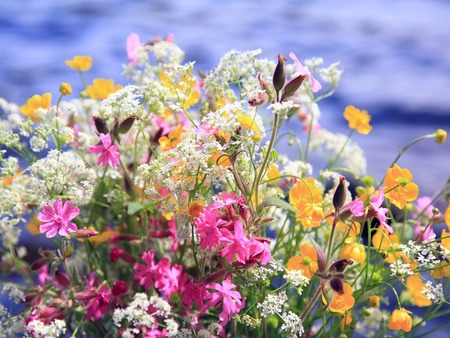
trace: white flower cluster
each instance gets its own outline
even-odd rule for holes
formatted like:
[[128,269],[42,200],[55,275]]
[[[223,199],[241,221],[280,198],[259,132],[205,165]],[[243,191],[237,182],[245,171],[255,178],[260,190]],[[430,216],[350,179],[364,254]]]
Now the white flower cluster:
[[128,117],[133,116],[142,117],[145,108],[142,106],[143,90],[139,87],[135,85],[128,85],[109,95],[107,99],[103,100],[100,105],[99,114],[105,121],[116,118],[120,121]]
[[285,270],[284,266],[282,261],[278,260],[277,260],[272,257],[266,266],[255,265],[249,269],[249,271],[255,278],[257,280],[263,281],[268,279],[268,278],[277,274],[280,272]]
[[356,322],[355,327],[356,332],[361,334],[366,337],[373,337],[379,330],[383,321],[388,321],[389,317],[387,311],[381,311],[379,307],[371,307],[364,310],[364,315],[361,319]]
[[410,240],[407,245],[403,244],[400,244],[400,247],[407,256],[412,259],[418,262],[422,268],[431,269],[440,264],[440,260],[435,254],[439,245],[438,243],[434,242],[425,242],[418,244],[411,240]]
[[17,284],[16,284],[8,282],[3,284],[2,291],[1,293],[6,293],[10,297],[8,298],[13,300],[17,305],[25,300],[25,295],[23,291],[17,288]]
[[309,279],[303,274],[303,270],[287,270],[285,275],[282,277],[286,279],[286,281],[297,287],[297,291],[301,296],[304,287],[306,287],[309,283]]
[[[149,299],[145,293],[136,293],[131,303],[125,308],[119,308],[114,311],[113,318],[114,324],[118,327],[122,327],[123,320],[126,320],[131,327],[127,327],[123,336],[126,337],[133,337],[140,333],[140,327],[154,329],[158,327],[157,316],[165,318],[166,329],[169,331],[171,336],[175,336],[178,331],[178,324],[170,318],[166,318],[171,314],[171,307],[168,302],[157,296],[151,296]],[[147,313],[150,306],[157,311],[151,313]]]
[[440,283],[436,284],[436,286],[434,286],[432,281],[428,280],[425,285],[421,291],[422,294],[427,298],[437,304],[441,303],[441,302],[445,301],[445,296],[443,290],[443,285]]
[[281,328],[282,331],[290,331],[292,335],[296,335],[300,337],[303,335],[304,331],[300,317],[296,314],[290,311],[282,314],[281,317],[283,321]]
[[0,304],[0,337],[16,337],[20,334],[24,332],[25,328],[24,319],[17,316],[12,317],[8,310],[4,305]]
[[288,101],[278,102],[269,105],[268,107],[274,114],[282,116],[289,116],[295,113],[300,107],[301,106],[293,101],[289,100]]
[[39,337],[57,338],[66,333],[66,323],[64,320],[54,319],[50,324],[46,325],[40,320],[33,320],[28,323],[26,328],[27,330],[26,337],[32,337],[41,338]]
[[287,295],[285,291],[283,291],[277,294],[268,294],[265,300],[261,303],[257,303],[257,308],[261,308],[261,315],[262,317],[266,317],[271,314],[273,314],[282,313],[283,309],[283,306],[287,299]]
[[414,271],[412,270],[411,269],[410,264],[402,262],[401,260],[395,260],[397,261],[389,265],[391,270],[391,276],[402,277],[404,277],[414,275]]
[[323,154],[328,160],[332,160],[339,154],[339,163],[350,171],[360,176],[366,175],[367,163],[363,150],[360,146],[348,139],[348,137],[342,134],[336,133],[332,133],[324,129],[321,129],[311,134],[311,148],[323,153]]
[[95,188],[96,175],[94,169],[86,167],[84,161],[78,158],[73,152],[69,151],[61,153],[59,150],[51,150],[46,157],[37,161],[30,166],[30,187],[35,196],[40,197],[37,199],[40,206],[51,203],[62,196],[68,199],[71,199],[74,204],[81,205],[89,203]]

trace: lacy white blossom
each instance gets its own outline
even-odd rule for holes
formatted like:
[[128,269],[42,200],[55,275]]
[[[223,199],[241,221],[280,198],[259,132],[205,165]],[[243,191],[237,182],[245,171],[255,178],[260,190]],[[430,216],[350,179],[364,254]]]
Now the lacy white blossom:
[[302,270],[287,270],[285,275],[282,277],[286,279],[286,281],[297,287],[297,291],[301,296],[303,288],[307,286],[309,283],[309,279],[305,276],[304,275]]
[[18,289],[17,285],[13,283],[8,282],[3,284],[2,291],[1,293],[5,293],[8,294],[9,298],[13,300],[17,305],[25,300],[25,295],[23,291],[19,289]]
[[257,308],[261,308],[261,315],[262,317],[266,317],[271,314],[274,314],[281,313],[283,309],[283,306],[287,299],[287,296],[285,291],[283,291],[277,294],[268,294],[265,300],[261,303],[257,303]]
[[96,177],[94,169],[87,168],[84,161],[76,157],[74,153],[70,152],[66,152],[62,153],[57,150],[51,150],[45,158],[39,160],[30,166],[31,179],[30,180],[30,187],[33,193],[39,198],[38,203],[41,205],[49,204],[62,196],[68,199],[71,199],[74,204],[81,205],[89,203],[94,191],[94,185]]
[[365,315],[361,319],[356,322],[355,327],[356,332],[362,334],[366,337],[373,337],[377,333],[381,326],[381,322],[389,320],[388,315],[385,311],[381,311],[379,307],[371,307],[363,310]]
[[268,108],[271,109],[273,113],[282,116],[291,115],[297,111],[300,107],[300,105],[295,103],[294,101],[288,100],[289,101],[277,102],[269,105]]
[[391,274],[392,276],[403,277],[409,276],[414,274],[414,271],[411,270],[410,265],[399,260],[397,260],[397,261],[389,265],[391,270]]
[[[27,337],[43,337],[56,338],[66,333],[66,324],[64,320],[55,319],[50,323],[46,326],[41,320],[33,320],[27,324]],[[33,332],[33,334],[30,333]]]
[[343,72],[339,67],[341,62],[332,63],[329,67],[320,69],[319,73],[323,81],[324,81],[331,84],[332,86],[336,87],[338,84],[341,78]]
[[281,317],[283,321],[281,328],[282,331],[289,331],[292,333],[290,334],[295,334],[300,337],[303,335],[304,331],[300,317],[294,313],[290,311],[282,314]]
[[437,304],[441,303],[441,302],[445,301],[445,298],[443,290],[443,285],[440,283],[436,284],[436,286],[434,286],[432,281],[427,281],[421,292],[425,297]]

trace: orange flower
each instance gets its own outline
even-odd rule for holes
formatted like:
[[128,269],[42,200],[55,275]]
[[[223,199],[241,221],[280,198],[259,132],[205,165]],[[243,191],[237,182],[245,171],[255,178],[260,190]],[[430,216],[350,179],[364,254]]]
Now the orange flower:
[[385,260],[388,263],[394,263],[396,260],[396,256],[394,255],[392,247],[398,246],[400,242],[398,237],[395,233],[391,234],[386,230],[383,230],[378,229],[372,237],[372,244],[376,250],[379,250],[382,254],[386,255]]
[[93,85],[88,85],[85,90],[86,95],[87,95],[93,99],[98,99],[102,100],[107,98],[111,94],[118,91],[118,90],[122,89],[122,85],[114,85],[114,79],[108,79],[98,78],[93,80]]
[[[336,231],[341,234],[345,235],[344,243],[348,244],[351,243],[355,242],[356,239],[361,230],[361,226],[359,222],[349,222],[350,224],[345,223],[341,221],[338,221],[336,225]],[[330,217],[326,219],[330,220]]]
[[412,320],[411,315],[410,317],[411,312],[403,308],[399,309],[401,310],[394,310],[389,320],[389,329],[394,330],[402,330],[406,332],[410,332],[412,328]]
[[290,203],[297,211],[296,218],[305,228],[318,227],[324,218],[324,213],[322,205],[323,198],[321,190],[315,187],[315,179],[311,176],[310,178],[299,180],[294,187],[292,187],[289,193]]
[[65,61],[66,65],[73,69],[80,71],[85,71],[89,70],[92,66],[92,60],[91,56],[85,56],[77,55],[71,60],[67,60]]
[[169,132],[168,136],[164,136],[160,137],[158,141],[161,147],[162,152],[163,151],[167,151],[176,147],[176,145],[180,143],[182,139],[183,128],[181,124],[178,127],[174,129]]
[[444,215],[445,223],[446,224],[448,229],[450,230],[450,206],[449,204],[446,210]]
[[[334,292],[331,302],[329,306],[329,310],[333,312],[344,313],[349,310],[353,307],[355,303],[355,299],[352,295],[353,291],[352,287],[347,283],[343,281],[343,293],[339,294],[338,292]],[[326,298],[322,293],[322,299],[325,304],[327,304]]]
[[33,235],[39,235],[40,233],[39,227],[41,223],[37,218],[36,214],[35,216],[34,214],[30,219],[28,223],[26,224],[26,228],[32,236]]
[[314,246],[307,243],[303,243],[300,247],[301,256],[294,256],[289,259],[287,263],[287,270],[302,270],[305,277],[311,279],[313,275],[318,269],[318,261],[317,252]]
[[404,169],[400,168],[396,163],[393,167],[388,169],[384,180],[385,188],[383,189],[385,193],[385,197],[389,199],[391,203],[401,209],[405,207],[406,203],[413,201],[418,197],[419,188],[416,183],[411,182],[413,178],[412,174],[408,169]]
[[421,292],[425,285],[422,281],[420,276],[419,274],[415,274],[406,278],[406,288],[412,298],[412,300],[415,305],[420,307],[429,306],[432,304],[432,301],[429,299],[423,294]]
[[366,110],[360,110],[353,106],[350,105],[345,108],[344,114],[344,118],[349,122],[349,128],[355,129],[360,133],[366,135],[372,130],[372,126],[370,124],[371,117]]
[[204,209],[204,205],[202,202],[198,201],[194,201],[190,203],[188,209],[188,215],[192,217],[198,217],[203,210]]
[[30,118],[34,122],[38,122],[40,121],[40,117],[36,116],[36,113],[39,108],[48,110],[51,106],[51,93],[45,93],[41,96],[39,95],[35,95],[28,99],[26,104],[21,106],[19,109],[21,113]]
[[448,250],[450,250],[450,233],[446,233],[448,232],[444,229],[443,228],[441,235],[441,241],[440,246]]
[[431,275],[436,279],[442,279],[445,277],[450,277],[450,265],[447,261],[443,261],[434,267],[435,268],[431,271]]
[[366,254],[364,245],[356,243],[350,243],[341,249],[341,258],[351,259],[351,260],[356,262],[360,264],[363,264],[366,258]]

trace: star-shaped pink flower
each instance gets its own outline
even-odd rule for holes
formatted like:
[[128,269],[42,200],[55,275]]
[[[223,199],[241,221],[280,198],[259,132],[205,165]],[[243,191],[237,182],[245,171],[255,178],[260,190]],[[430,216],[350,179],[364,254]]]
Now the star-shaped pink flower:
[[104,167],[108,164],[113,168],[120,163],[120,154],[117,150],[119,145],[113,145],[109,134],[105,134],[101,133],[99,136],[102,143],[94,146],[90,146],[88,152],[97,154],[101,154],[98,160],[98,164],[102,164]]
[[46,238],[52,238],[58,233],[62,236],[69,236],[69,232],[76,232],[78,229],[75,223],[69,222],[80,214],[80,209],[77,207],[72,205],[70,201],[67,201],[63,204],[62,200],[58,200],[53,203],[53,208],[48,205],[44,206],[42,212],[37,215],[38,220],[46,223],[40,224],[40,233],[46,233]]
[[322,87],[322,86],[317,79],[315,79],[308,69],[309,68],[304,67],[293,52],[292,51],[289,55],[294,62],[294,64],[299,75],[305,75],[310,79],[312,91],[315,92],[319,91]]

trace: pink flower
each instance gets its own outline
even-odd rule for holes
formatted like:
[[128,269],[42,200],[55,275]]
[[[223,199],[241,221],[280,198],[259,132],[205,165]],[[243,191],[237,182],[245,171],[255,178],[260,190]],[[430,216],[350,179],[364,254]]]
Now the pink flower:
[[432,201],[431,197],[427,196],[423,196],[423,197],[418,198],[415,204],[416,204],[417,212],[419,213],[415,213],[414,212],[413,217],[418,217],[418,214],[422,214],[423,213],[428,219],[432,219],[433,217],[438,218],[442,216],[443,215],[439,212],[438,214],[434,215],[433,212],[434,206],[432,205]]
[[228,323],[232,315],[238,313],[245,305],[245,299],[241,299],[241,295],[238,291],[232,290],[237,286],[226,279],[222,281],[222,285],[215,283],[208,285],[207,288],[217,290],[217,292],[207,294],[205,298],[208,307],[218,307],[221,302],[223,307],[221,314],[220,312],[219,316],[220,320],[222,321],[222,326]]
[[101,154],[98,160],[97,164],[102,164],[104,167],[108,164],[113,168],[120,163],[119,159],[121,154],[117,152],[118,145],[112,145],[112,141],[109,134],[105,134],[101,133],[99,136],[103,145],[90,146],[88,152],[97,154]]
[[419,237],[420,241],[425,243],[433,241],[436,237],[436,235],[433,230],[431,226],[432,225],[425,227],[419,226],[415,226],[414,229],[415,234]]
[[389,233],[393,233],[393,231],[392,227],[387,224],[386,220],[390,218],[386,217],[386,213],[389,212],[389,209],[381,207],[382,204],[384,200],[384,193],[383,191],[380,187],[378,190],[378,196],[374,195],[372,195],[370,204],[372,208],[380,222],[381,226],[389,231]]
[[128,59],[132,65],[136,65],[137,63],[137,52],[141,45],[140,39],[137,33],[131,33],[127,38],[126,44],[126,48],[127,54]]
[[200,213],[199,217],[194,220],[194,226],[198,229],[194,232],[200,236],[200,245],[201,249],[212,249],[219,245],[220,241],[221,233],[217,227],[226,223],[223,219],[219,219],[220,213],[218,210],[214,209],[210,206],[208,206]]
[[315,92],[319,91],[322,87],[320,83],[313,76],[308,69],[309,68],[304,67],[293,52],[292,51],[289,55],[294,62],[294,64],[299,75],[306,75],[310,79],[312,91]]
[[147,265],[139,264],[134,266],[135,273],[134,278],[139,280],[139,284],[144,286],[147,291],[153,285],[155,278],[157,278],[158,273],[156,270],[156,266],[154,263],[154,252],[149,250],[149,251],[143,253],[141,257]]
[[358,198],[354,199],[349,205],[349,209],[353,216],[358,217],[364,216],[365,212],[364,203]]
[[249,257],[249,249],[250,243],[249,239],[245,235],[243,229],[243,224],[239,221],[234,222],[234,234],[225,228],[221,229],[222,237],[219,239],[223,242],[227,242],[232,243],[220,250],[221,255],[226,258],[227,262],[232,262],[234,258],[235,254],[237,254],[237,260],[242,263],[245,264]]
[[109,301],[111,294],[111,292],[106,285],[102,285],[99,289],[96,285],[98,282],[95,277],[96,271],[92,272],[88,281],[87,282],[90,291],[93,291],[94,297],[87,300],[85,304],[86,308],[86,318],[88,321],[92,319],[97,320],[101,318],[101,316],[107,312],[109,307]]
[[271,257],[270,249],[269,248],[268,244],[269,240],[261,238],[257,238],[253,237],[250,239],[249,252],[249,258],[250,262],[255,261],[259,261],[261,265],[265,265],[270,261]]
[[[155,287],[160,291],[164,292],[164,298],[170,299],[171,295],[178,292],[179,290],[183,269],[182,265],[175,264],[170,266],[167,259],[167,264],[161,266],[159,273],[159,277],[155,282]],[[165,259],[163,258],[160,263]]]
[[183,292],[181,293],[183,305],[185,305],[186,308],[191,309],[193,305],[194,300],[197,304],[200,312],[206,310],[204,302],[205,297],[208,293],[203,283],[195,283],[189,280],[185,284]]
[[76,217],[80,214],[80,209],[77,207],[72,205],[70,201],[67,201],[63,204],[62,200],[56,200],[53,205],[53,208],[48,205],[44,206],[42,212],[37,215],[38,220],[45,223],[40,225],[40,233],[46,233],[46,238],[52,238],[58,233],[62,236],[69,236],[69,232],[75,232],[78,230],[76,224],[70,221]]

